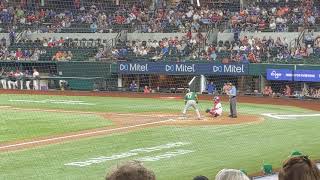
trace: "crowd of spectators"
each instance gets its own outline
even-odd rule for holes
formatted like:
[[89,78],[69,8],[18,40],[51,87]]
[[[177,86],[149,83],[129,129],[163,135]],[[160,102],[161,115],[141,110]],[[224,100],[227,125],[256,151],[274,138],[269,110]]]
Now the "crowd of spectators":
[[204,46],[204,37],[201,33],[197,33],[192,36],[185,36],[180,38],[176,37],[168,38],[164,38],[159,41],[150,39],[146,41],[136,40],[122,44],[117,45],[116,47],[112,49],[111,55],[112,59],[117,60],[143,59],[150,59],[154,61],[165,59],[169,59],[179,61],[183,59],[184,60],[190,59],[195,60],[209,60],[209,57],[206,57],[203,52],[201,55],[200,49]]
[[307,59],[313,57],[320,57],[320,37],[313,38],[313,36],[309,37],[309,33],[306,33],[305,39],[300,45],[296,45],[293,41],[291,45],[290,45],[287,39],[284,36],[283,38],[279,37],[274,38],[270,36],[268,38],[264,36],[263,38],[256,37],[250,36],[252,37],[245,36],[237,41],[229,42],[231,41],[219,42],[216,48],[215,48],[218,53],[222,52],[230,54],[230,60],[233,62],[248,62],[252,63],[267,62],[290,62],[293,60],[303,61],[303,59]]
[[277,92],[273,90],[271,86],[265,86],[262,92],[262,95],[265,96],[270,96],[274,97],[275,96],[278,94],[280,94],[287,97],[295,96],[299,97],[308,98],[320,98],[320,88],[314,87],[304,87],[300,90],[302,91],[295,91],[292,87],[291,89],[290,85],[285,85],[284,88],[280,89],[280,92]]
[[[277,175],[279,180],[320,180],[320,171],[317,166],[315,162],[311,160],[308,156],[304,155],[300,152],[294,151],[283,163]],[[107,173],[106,180],[122,180],[126,179],[135,180],[142,180],[140,179],[149,180],[155,180],[157,175],[151,170],[146,168],[141,162],[135,161],[130,161],[118,166]],[[217,180],[248,180],[250,179],[243,170],[229,169],[223,169],[218,172],[214,179]],[[193,180],[208,180],[209,178],[205,176],[201,175],[193,178]],[[268,175],[272,174],[272,165],[269,173],[264,168],[264,173]],[[271,177],[268,179],[272,179]]]
[[[207,26],[219,26],[222,30],[243,31],[298,31],[298,27],[314,27],[319,21],[318,5],[313,0],[286,1],[275,3],[265,3],[266,1],[251,0],[242,10],[233,7],[240,7],[240,1],[236,1],[228,7],[222,7],[211,5],[205,3],[199,4],[190,4],[191,1],[181,1],[175,4],[169,3],[162,3],[154,6],[148,5],[145,1],[128,4],[122,4],[110,1],[106,3],[92,3],[80,4],[75,1],[74,8],[68,9],[62,2],[59,7],[41,6],[35,6],[36,8],[28,7],[23,3],[17,4],[1,1],[0,8],[0,19],[1,23],[16,30],[21,30],[19,27],[35,27],[32,31],[43,32],[59,32],[63,29],[70,28],[74,25],[86,25],[79,28],[87,28],[89,32],[115,32],[124,29],[139,32],[186,32],[190,30],[195,32],[207,30]],[[3,29],[7,31],[11,29]],[[293,27],[291,30],[289,26]]]
[[[281,38],[265,37],[262,38],[250,36],[251,37],[245,36],[237,41],[220,41],[216,44],[214,43],[210,44],[206,43],[205,36],[201,33],[192,33],[192,31],[188,31],[184,36],[180,37],[163,38],[159,41],[150,39],[145,41],[139,39],[131,41],[117,43],[110,51],[110,49],[101,47],[97,52],[95,58],[98,60],[104,59],[121,60],[137,60],[135,59],[159,61],[160,60],[167,59],[175,61],[186,61],[190,60],[203,61],[221,61],[225,63],[231,62],[242,63],[278,62],[291,62],[291,60],[296,60],[301,61],[309,57],[320,57],[320,37],[313,37],[312,33],[306,33],[303,44],[300,46],[290,46],[288,41],[285,37]],[[30,45],[30,42],[39,48],[66,47],[71,47],[73,42],[68,41],[68,39],[51,37],[53,38],[49,38],[37,39],[33,41],[25,39],[26,43]],[[73,57],[71,52],[67,52],[63,53],[68,55],[66,59],[69,60]],[[3,59],[5,50],[5,46],[1,46],[2,48],[1,59]],[[14,56],[10,56],[11,53],[5,52],[9,54],[4,57],[16,57]],[[28,53],[24,57],[26,59],[30,58]],[[33,60],[37,60],[37,58],[31,58]],[[21,56],[17,57],[21,60]],[[75,46],[80,46],[79,44]]]
[[[279,37],[274,38],[270,36],[261,38],[252,36],[250,37],[245,36],[237,41],[220,41],[216,44],[206,44],[205,41],[204,35],[200,33],[194,33],[190,32],[191,36],[187,32],[186,36],[179,38],[178,37],[172,38],[164,38],[159,41],[150,39],[146,41],[136,40],[117,45],[111,50],[110,55],[113,60],[118,60],[151,59],[155,61],[165,59],[180,61],[185,60],[195,60],[214,61],[218,60],[223,62],[248,63],[273,62],[291,62],[291,60],[298,60],[302,61],[307,58],[320,56],[320,37],[314,38],[310,41],[306,41],[300,46],[290,46],[288,41],[284,36],[283,38]],[[96,57],[98,59],[102,57],[106,58],[109,55],[103,51],[99,51]]]
[[305,87],[302,89],[302,95],[306,97],[316,98],[320,98],[320,88],[313,87],[309,88]]
[[11,51],[6,47],[0,46],[0,60],[7,61],[11,61],[15,60],[22,61],[38,61],[41,55],[47,54],[45,50],[41,50],[37,48],[33,49],[27,49],[21,50],[23,49],[19,48],[15,51]]
[[[14,44],[10,46],[7,46],[6,41],[6,39],[4,38],[0,40],[0,60],[15,60],[22,61],[20,60],[33,61],[38,61],[42,55],[44,55],[43,56],[47,54],[47,50],[50,50],[51,48],[55,48],[56,52],[54,52],[52,58],[51,56],[51,60],[56,61],[61,61],[72,60],[73,56],[73,54],[70,50],[66,50],[63,48],[69,47],[73,47],[72,42],[67,41],[63,38],[62,37],[58,39],[54,37],[50,38],[45,38],[41,39],[37,38],[37,39],[33,41],[28,39],[23,39],[18,43]],[[74,48],[78,48],[79,44],[74,46],[76,47]]]

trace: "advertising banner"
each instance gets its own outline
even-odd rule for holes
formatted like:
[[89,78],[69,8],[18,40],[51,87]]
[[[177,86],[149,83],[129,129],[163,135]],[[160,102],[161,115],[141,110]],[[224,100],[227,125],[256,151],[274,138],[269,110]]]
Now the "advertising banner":
[[150,74],[185,75],[197,75],[204,74],[211,75],[209,74],[230,75],[244,75],[248,74],[248,64],[226,64],[204,63],[182,63],[150,62],[117,62],[118,74]]
[[294,81],[311,82],[320,82],[320,70],[295,70],[294,73]]
[[293,79],[293,71],[288,69],[267,69],[267,80],[285,81],[292,81]]

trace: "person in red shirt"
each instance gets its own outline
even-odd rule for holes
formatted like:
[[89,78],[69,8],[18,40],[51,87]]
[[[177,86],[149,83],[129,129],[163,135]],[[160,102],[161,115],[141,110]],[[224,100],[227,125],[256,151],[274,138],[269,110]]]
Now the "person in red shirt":
[[117,16],[116,14],[115,21],[117,24],[123,24],[125,22],[125,18],[122,16],[118,14]]
[[189,30],[186,35],[186,37],[190,40],[192,38],[192,34],[191,30]]
[[17,60],[21,60],[23,57],[23,53],[19,47],[18,50],[16,52],[16,58]]
[[144,89],[144,94],[149,94],[151,91],[152,90],[147,87],[149,86],[145,86]]
[[284,91],[284,95],[286,96],[290,96],[291,94],[291,89],[289,85],[286,85]]

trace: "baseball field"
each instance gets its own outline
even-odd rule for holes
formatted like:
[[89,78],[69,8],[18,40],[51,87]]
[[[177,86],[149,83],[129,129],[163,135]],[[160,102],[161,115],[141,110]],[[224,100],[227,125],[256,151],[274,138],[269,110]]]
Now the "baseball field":
[[169,96],[142,98],[136,98],[132,95],[123,97],[91,96],[65,95],[11,94],[1,93],[0,98],[0,179],[27,179],[40,180],[47,179],[72,180],[103,179],[108,171],[118,163],[130,160],[138,160],[154,171],[158,180],[188,180],[197,175],[203,175],[213,178],[218,171],[224,168],[244,169],[250,174],[260,172],[262,163],[271,163],[276,169],[294,148],[308,155],[313,159],[320,159],[320,103],[313,103],[313,108],[309,108],[310,102],[282,100],[273,101],[269,99],[270,104],[260,104],[239,99],[238,106],[239,115],[237,119],[228,118],[229,106],[227,101],[223,101],[224,115],[216,119],[206,117],[205,109],[210,107],[212,103],[208,98],[200,98],[199,106],[204,119],[200,121],[195,120],[195,112],[190,110],[187,119],[183,120],[180,117],[184,104],[180,96]]

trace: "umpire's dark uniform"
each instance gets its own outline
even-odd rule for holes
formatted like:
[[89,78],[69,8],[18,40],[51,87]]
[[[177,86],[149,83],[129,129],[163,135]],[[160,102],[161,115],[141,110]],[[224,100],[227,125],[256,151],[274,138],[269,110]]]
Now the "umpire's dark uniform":
[[236,118],[237,118],[237,112],[236,107],[237,99],[236,101],[237,92],[236,87],[231,84],[228,84],[232,87],[231,88],[229,91],[230,107],[230,113],[229,117]]

